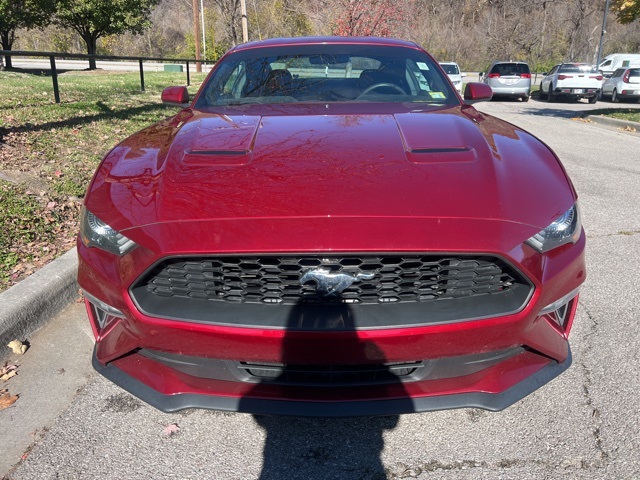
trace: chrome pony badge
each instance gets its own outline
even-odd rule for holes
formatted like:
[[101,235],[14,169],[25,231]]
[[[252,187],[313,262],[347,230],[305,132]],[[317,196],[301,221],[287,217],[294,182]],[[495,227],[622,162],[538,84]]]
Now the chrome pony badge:
[[324,296],[328,296],[335,295],[343,291],[349,287],[355,282],[362,280],[370,280],[376,275],[372,273],[368,274],[360,272],[354,275],[345,273],[331,273],[330,269],[319,267],[306,271],[300,279],[301,285],[311,280],[315,281],[316,285],[316,290]]

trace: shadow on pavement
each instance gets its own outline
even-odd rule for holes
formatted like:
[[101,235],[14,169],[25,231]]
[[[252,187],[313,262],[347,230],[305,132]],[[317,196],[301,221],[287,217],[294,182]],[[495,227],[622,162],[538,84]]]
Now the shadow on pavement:
[[[273,393],[282,388],[283,396],[295,391],[303,400],[307,396],[315,400],[346,399],[357,389],[367,389],[383,399],[394,396],[401,411],[413,411],[413,405],[397,376],[390,372],[382,352],[375,343],[359,338],[353,313],[347,304],[323,305],[298,304],[291,309],[281,350],[281,370],[271,378],[263,377],[241,403],[248,405],[257,398],[264,398],[267,391]],[[384,445],[384,432],[394,429],[398,425],[399,415],[325,418],[317,417],[254,415],[255,421],[266,433],[263,455],[263,465],[259,480],[284,479],[387,479],[381,456]],[[300,340],[314,330],[337,335],[336,339],[304,342]],[[328,359],[336,365],[323,365],[319,363]],[[337,404],[335,414],[339,416],[341,407]]]

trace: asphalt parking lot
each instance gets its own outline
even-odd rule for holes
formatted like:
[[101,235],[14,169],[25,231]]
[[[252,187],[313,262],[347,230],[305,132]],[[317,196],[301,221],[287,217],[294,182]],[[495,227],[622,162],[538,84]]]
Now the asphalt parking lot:
[[[73,304],[33,337],[18,378],[21,398],[12,408],[0,412],[0,444],[7,445],[4,472],[11,479],[95,478],[100,479],[147,478],[211,479],[365,479],[388,478],[493,479],[631,479],[640,478],[640,323],[640,146],[640,133],[572,118],[579,112],[613,106],[609,103],[544,103],[533,99],[527,103],[506,101],[478,104],[477,108],[525,128],[551,146],[561,159],[577,188],[587,238],[588,280],[581,293],[580,304],[570,338],[574,361],[569,370],[514,406],[497,413],[468,409],[377,418],[333,419],[284,418],[192,410],[167,415],[149,407],[92,372],[90,367],[91,341],[81,304]],[[37,419],[44,405],[57,405]],[[640,108],[639,104],[615,104],[620,107]],[[31,425],[26,439],[21,425]]]

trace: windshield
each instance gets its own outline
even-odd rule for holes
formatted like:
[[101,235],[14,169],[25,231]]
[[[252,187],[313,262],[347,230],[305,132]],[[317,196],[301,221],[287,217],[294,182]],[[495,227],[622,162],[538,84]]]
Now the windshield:
[[458,66],[455,64],[441,64],[442,67],[445,72],[446,73],[450,75],[456,75],[460,73],[459,70]]
[[232,53],[221,60],[203,88],[196,104],[197,108],[222,105],[325,102],[393,102],[450,105],[458,104],[459,100],[432,60],[420,50],[401,47],[362,45],[325,44],[306,46],[302,45],[251,49]]

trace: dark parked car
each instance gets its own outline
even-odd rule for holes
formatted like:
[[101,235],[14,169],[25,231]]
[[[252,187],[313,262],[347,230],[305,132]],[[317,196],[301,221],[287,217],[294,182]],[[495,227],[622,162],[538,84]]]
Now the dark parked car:
[[498,61],[492,63],[484,77],[484,82],[492,88],[494,98],[518,98],[525,102],[529,101],[531,89],[531,76],[530,69],[527,63],[523,62],[503,61]]
[[93,362],[99,372],[133,394],[166,412],[192,407],[261,413],[333,416],[401,413],[463,407],[499,410],[512,404],[563,372],[572,363],[568,339],[585,275],[585,237],[580,221],[576,192],[555,153],[529,133],[476,110],[470,103],[491,98],[491,90],[482,83],[467,83],[463,104],[437,63],[418,45],[388,38],[328,38],[271,39],[237,46],[221,58],[191,102],[184,87],[169,87],[163,94],[164,102],[185,105],[179,113],[126,139],[108,153],[95,173],[85,199],[78,242],[79,280],[96,340]]

